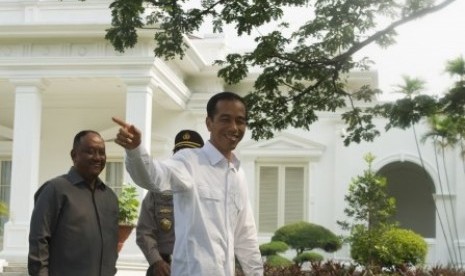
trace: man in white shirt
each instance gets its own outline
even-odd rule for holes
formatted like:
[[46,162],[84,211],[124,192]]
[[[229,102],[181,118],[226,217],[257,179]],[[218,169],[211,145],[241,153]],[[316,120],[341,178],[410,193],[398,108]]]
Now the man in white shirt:
[[121,126],[115,142],[126,149],[126,168],[136,184],[149,190],[160,191],[172,190],[174,194],[175,233],[176,239],[173,255],[171,274],[175,276],[235,276],[235,256],[237,257],[245,274],[249,276],[263,276],[263,266],[258,246],[256,228],[249,200],[245,175],[233,151],[244,136],[247,124],[247,113],[245,103],[241,97],[231,92],[222,92],[212,96],[207,104],[206,125],[210,133],[210,140],[200,149],[186,149],[178,152],[171,158],[163,162],[151,158],[141,145],[141,133],[136,127],[116,118],[112,120]]
[[[136,243],[144,254],[150,266],[147,270],[146,276],[170,276],[171,255],[172,257],[175,240],[174,223],[173,192],[169,191],[161,192],[149,191],[146,195],[142,203],[139,217],[136,229]],[[200,134],[193,130],[183,129],[175,136],[173,153],[186,148],[199,148],[203,146],[204,142]]]

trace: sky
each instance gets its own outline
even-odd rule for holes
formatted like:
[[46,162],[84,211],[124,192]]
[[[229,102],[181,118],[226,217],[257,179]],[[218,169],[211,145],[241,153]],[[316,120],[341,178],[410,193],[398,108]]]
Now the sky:
[[[355,57],[367,56],[376,63],[371,68],[378,72],[379,87],[383,92],[381,99],[387,100],[396,98],[401,95],[394,93],[397,85],[403,83],[402,79],[403,75],[424,80],[426,83],[424,93],[429,94],[440,94],[453,84],[454,80],[444,72],[446,62],[456,58],[461,55],[465,57],[465,0],[455,0],[457,1],[439,11],[396,28],[398,35],[396,39],[397,43],[387,48],[383,49],[373,44],[360,51]],[[227,37],[228,44],[244,47],[251,44],[251,38],[238,38],[230,34],[235,30],[229,30]],[[294,10],[290,15],[298,21],[306,16],[297,16],[299,10]],[[256,31],[266,34],[269,27],[262,27]]]
[[394,85],[402,83],[402,75],[407,75],[411,77],[420,78],[426,82],[425,93],[430,94],[440,94],[447,90],[455,81],[444,70],[447,61],[457,58],[461,56],[465,57],[465,0],[457,0],[456,2],[439,11],[407,24],[398,28],[397,43],[386,49],[381,49],[372,45],[361,53],[371,57],[376,63],[373,68],[378,71],[379,83],[379,88],[384,91],[384,95],[387,99],[391,97],[396,89]]

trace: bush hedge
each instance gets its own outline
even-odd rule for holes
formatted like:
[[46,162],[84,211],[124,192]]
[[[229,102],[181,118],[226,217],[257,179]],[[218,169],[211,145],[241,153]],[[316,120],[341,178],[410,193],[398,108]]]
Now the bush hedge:
[[412,231],[406,229],[394,228],[383,233],[380,240],[381,243],[378,247],[380,262],[385,266],[399,266],[405,264],[409,264],[413,265],[424,264],[427,252],[427,244],[421,236]]
[[398,266],[406,264],[412,265],[423,264],[425,260],[427,252],[427,244],[421,236],[410,230],[398,228],[392,228],[388,230],[379,232],[374,231],[362,230],[352,234],[351,257],[358,263],[363,265],[387,267]]

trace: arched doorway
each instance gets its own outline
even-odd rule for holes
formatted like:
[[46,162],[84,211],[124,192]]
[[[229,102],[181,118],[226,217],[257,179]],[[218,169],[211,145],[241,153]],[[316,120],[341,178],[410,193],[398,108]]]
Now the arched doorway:
[[394,219],[400,223],[400,227],[411,230],[421,235],[426,238],[436,238],[436,228],[435,230],[436,218],[435,205],[433,197],[435,190],[434,184],[430,176],[423,168],[416,164],[411,162],[393,162],[381,168],[378,173],[387,178],[388,186],[388,194],[396,199],[396,208],[397,212]]

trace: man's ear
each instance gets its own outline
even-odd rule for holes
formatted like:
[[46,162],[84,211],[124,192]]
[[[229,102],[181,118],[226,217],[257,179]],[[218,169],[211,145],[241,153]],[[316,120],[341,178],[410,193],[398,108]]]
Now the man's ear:
[[211,126],[212,122],[210,117],[207,116],[205,120],[208,131],[212,130],[211,129]]
[[70,152],[70,155],[73,161],[74,161],[76,154],[75,150],[73,148]]

